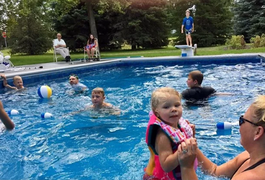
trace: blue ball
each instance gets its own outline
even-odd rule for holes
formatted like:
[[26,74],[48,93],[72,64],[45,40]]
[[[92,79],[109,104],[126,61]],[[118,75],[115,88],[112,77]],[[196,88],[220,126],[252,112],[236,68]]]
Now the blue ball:
[[41,118],[43,118],[44,119],[53,117],[54,116],[50,113],[46,112],[41,114]]
[[10,115],[18,115],[19,113],[20,112],[14,109],[13,109],[6,112]]

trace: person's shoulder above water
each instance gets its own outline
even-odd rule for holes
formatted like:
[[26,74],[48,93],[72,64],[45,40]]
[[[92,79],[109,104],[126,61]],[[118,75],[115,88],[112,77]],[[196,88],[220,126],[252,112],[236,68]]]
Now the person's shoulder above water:
[[210,87],[192,87],[192,88],[184,90],[181,94],[183,99],[190,100],[188,99],[200,100],[205,99],[214,94],[215,92],[216,94],[216,90],[214,88]]
[[82,83],[78,82],[77,84],[72,85],[73,89],[76,91],[84,91],[88,90],[87,86]]
[[215,89],[211,87],[205,87],[201,86],[204,77],[202,72],[197,70],[193,70],[195,71],[191,71],[188,75],[188,78],[186,82],[189,89],[184,90],[181,94],[183,99],[191,101],[205,100],[212,95],[233,95],[230,93],[217,93]]

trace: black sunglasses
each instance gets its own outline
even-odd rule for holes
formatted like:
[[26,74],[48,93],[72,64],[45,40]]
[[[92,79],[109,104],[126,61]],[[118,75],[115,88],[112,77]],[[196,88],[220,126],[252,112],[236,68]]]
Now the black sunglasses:
[[254,123],[244,118],[243,119],[243,114],[241,117],[240,115],[239,122],[239,126],[241,126],[245,121],[251,124],[257,126],[261,126],[256,123]]

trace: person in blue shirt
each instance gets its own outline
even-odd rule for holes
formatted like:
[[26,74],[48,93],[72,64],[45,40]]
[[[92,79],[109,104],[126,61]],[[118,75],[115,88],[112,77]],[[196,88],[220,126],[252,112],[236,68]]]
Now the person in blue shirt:
[[181,33],[184,33],[184,26],[185,28],[186,38],[186,42],[188,46],[192,46],[192,40],[191,33],[194,32],[194,23],[193,19],[190,15],[190,11],[188,10],[186,10],[186,16],[183,20],[181,28]]

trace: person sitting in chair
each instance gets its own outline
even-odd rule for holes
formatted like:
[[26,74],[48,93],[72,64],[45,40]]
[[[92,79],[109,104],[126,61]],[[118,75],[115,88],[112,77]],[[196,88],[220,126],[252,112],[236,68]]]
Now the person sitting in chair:
[[68,48],[66,48],[66,44],[64,40],[60,38],[63,36],[59,33],[57,35],[57,39],[54,40],[53,43],[54,48],[55,52],[61,54],[67,63],[68,62],[71,60],[71,59]]
[[92,61],[93,61],[94,56],[96,49],[98,46],[97,40],[96,40],[92,34],[90,34],[90,36],[87,42],[87,45],[85,49],[86,49],[88,56],[89,60]]

